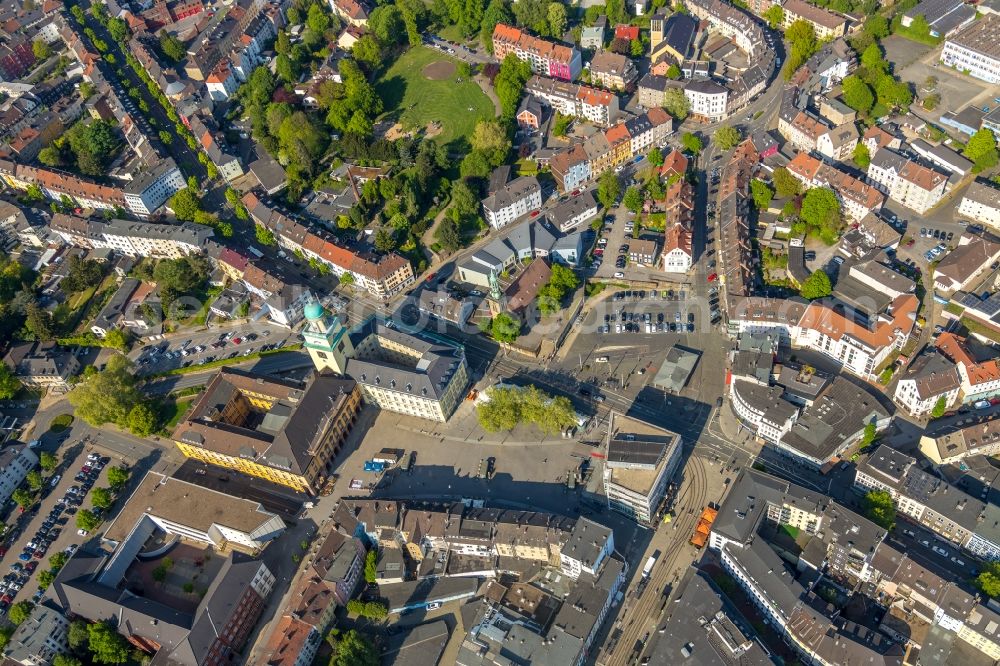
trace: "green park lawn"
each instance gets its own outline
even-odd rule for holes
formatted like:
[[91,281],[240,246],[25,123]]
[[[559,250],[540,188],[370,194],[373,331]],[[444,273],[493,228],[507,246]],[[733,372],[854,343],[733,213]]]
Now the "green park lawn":
[[385,112],[379,121],[397,120],[407,130],[421,128],[434,121],[441,123],[442,131],[434,139],[447,146],[457,139],[471,136],[477,120],[495,117],[493,104],[476,83],[468,78],[463,78],[461,83],[457,82],[458,74],[454,72],[442,80],[429,80],[424,73],[424,68],[433,62],[451,62],[457,65],[458,61],[435,49],[421,46],[407,50],[376,82],[376,90],[384,103]]

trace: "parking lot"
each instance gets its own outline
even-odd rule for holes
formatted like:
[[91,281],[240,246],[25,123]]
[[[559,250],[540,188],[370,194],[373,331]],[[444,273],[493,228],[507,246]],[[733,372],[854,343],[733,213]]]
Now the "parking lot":
[[257,352],[282,348],[297,341],[298,335],[292,331],[264,326],[244,327],[223,332],[216,329],[191,334],[187,337],[175,336],[169,340],[156,341],[133,351],[129,356],[136,365],[138,374],[154,374],[178,368],[202,364],[221,359],[234,359]]
[[707,301],[699,299],[696,295],[684,289],[642,290],[625,290],[614,292],[611,297],[591,309],[580,325],[587,330],[606,335],[629,334],[648,334],[665,333],[692,334],[720,320],[721,315],[719,309],[718,287],[712,286],[709,291]]
[[91,535],[78,531],[75,520],[76,512],[82,508],[93,509],[86,499],[95,484],[107,485],[107,470],[110,466],[110,458],[87,450],[81,441],[61,447],[64,457],[53,475],[45,478],[39,501],[30,509],[23,513],[16,507],[7,520],[8,529],[0,562],[4,575],[0,585],[0,610],[5,614],[12,604],[25,600],[36,602],[43,595],[39,592],[38,572],[49,569],[51,556],[60,552],[71,554]]

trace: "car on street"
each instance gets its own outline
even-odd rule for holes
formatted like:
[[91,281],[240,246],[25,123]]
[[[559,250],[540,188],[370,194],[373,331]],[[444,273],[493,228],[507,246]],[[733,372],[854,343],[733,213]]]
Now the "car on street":
[[718,277],[717,273],[713,273],[708,276],[707,281],[711,282],[715,281]]

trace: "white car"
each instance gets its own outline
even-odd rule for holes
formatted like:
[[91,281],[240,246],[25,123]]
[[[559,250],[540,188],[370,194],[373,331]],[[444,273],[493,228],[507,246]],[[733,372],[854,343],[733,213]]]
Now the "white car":
[[426,608],[429,611],[437,610],[442,606],[441,602],[433,602],[429,604],[428,604]]
[[77,533],[81,536],[85,537],[89,535],[89,531],[83,529],[79,529]]
[[617,272],[615,273],[614,273],[613,277],[617,279],[623,279],[625,276],[623,272]]

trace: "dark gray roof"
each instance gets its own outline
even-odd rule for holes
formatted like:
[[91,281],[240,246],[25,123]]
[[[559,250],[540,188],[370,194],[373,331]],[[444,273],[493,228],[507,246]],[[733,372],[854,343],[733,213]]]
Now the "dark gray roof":
[[913,466],[907,473],[899,492],[944,516],[963,528],[971,530],[975,528],[985,508],[985,503],[952,486],[948,482],[931,475]]
[[387,339],[419,354],[419,360],[415,366],[406,366],[377,356],[349,358],[346,369],[348,375],[362,385],[377,385],[381,388],[431,398],[440,398],[461,364],[465,363],[464,349],[433,341],[389,327],[371,318],[363,327],[350,332],[355,349],[359,348],[364,340],[373,334]]
[[664,24],[664,41],[676,52],[685,58],[689,56],[689,51],[694,40],[697,28],[697,23],[695,19],[686,13],[679,12],[671,15]]
[[437,666],[447,643],[450,633],[447,624],[443,619],[415,626],[389,636],[386,644],[381,651],[382,666]]
[[794,405],[782,398],[784,392],[782,387],[762,385],[746,380],[734,380],[732,384],[732,392],[738,396],[740,400],[748,405],[755,411],[761,412],[766,420],[775,424],[783,424],[795,416],[798,410]]
[[775,383],[783,388],[786,395],[796,398],[804,402],[814,400],[825,388],[829,384],[830,377],[824,373],[793,364],[783,364],[780,369]]
[[720,508],[712,529],[728,539],[743,543],[749,541],[756,533],[759,521],[766,512],[767,504],[771,503],[780,506],[786,503],[797,506],[810,513],[822,513],[829,500],[823,495],[762,472],[751,469],[744,469],[736,479]]
[[129,300],[140,284],[139,280],[132,278],[126,278],[94,319],[92,325],[100,328],[106,331],[112,329],[124,314],[125,308]]
[[506,184],[501,188],[497,189],[495,193],[483,200],[483,205],[487,210],[494,211],[502,210],[527,197],[536,191],[540,191],[540,186],[536,178],[532,176],[521,176]]
[[153,166],[134,173],[132,180],[128,181],[123,187],[123,192],[127,194],[134,194],[141,195],[152,184],[167,173],[178,168],[173,159],[168,157],[155,163]]
[[562,547],[561,552],[589,566],[593,566],[606,543],[613,535],[613,530],[609,527],[597,523],[585,517],[580,517],[577,521],[566,542]]
[[647,73],[638,81],[638,88],[645,88],[662,92],[671,87],[670,80],[665,77],[655,75],[651,73]]
[[749,350],[741,350],[735,352],[731,366],[731,370],[734,377],[752,377],[760,382],[768,382],[770,377],[773,363],[773,354]]
[[692,80],[685,84],[684,89],[705,94],[719,94],[726,93],[727,89],[719,84],[709,80]]
[[385,584],[379,586],[379,595],[387,602],[387,606],[391,609],[397,609],[420,606],[435,601],[458,597],[468,597],[474,595],[478,588],[478,579],[474,577],[444,577],[440,578],[427,578],[419,580]]
[[[723,599],[705,576],[699,572],[686,581],[674,604],[669,618],[663,626],[662,634],[654,637],[650,663],[654,666],[674,666],[679,663],[688,666],[714,666],[725,665],[754,666],[769,666],[771,663],[745,618],[727,601]],[[749,644],[741,654],[734,654],[733,649]],[[689,654],[685,657],[681,650],[686,648]]]
[[906,473],[916,462],[915,458],[907,455],[887,445],[881,445],[873,451],[863,463],[859,466],[859,470],[876,478],[890,486],[897,487],[904,477]]
[[810,406],[803,411],[789,432],[782,437],[782,444],[814,459],[827,460],[851,442],[848,438],[864,429],[866,424],[887,418],[889,414],[873,394],[844,378],[835,377],[828,389]]
[[163,604],[134,594],[130,591],[97,583],[97,577],[108,561],[108,555],[83,548],[70,559],[57,576],[52,588],[57,601],[67,611],[92,621],[109,621],[123,634],[135,634],[158,643],[162,646],[153,663],[198,666],[203,663],[215,634],[214,626],[224,626],[261,565],[259,561],[238,553],[230,553],[194,613],[181,612]]
[[565,223],[589,210],[593,209],[596,214],[597,204],[590,190],[586,190],[577,196],[572,196],[566,201],[556,206],[549,211],[548,215],[550,220],[556,225],[560,227]]

